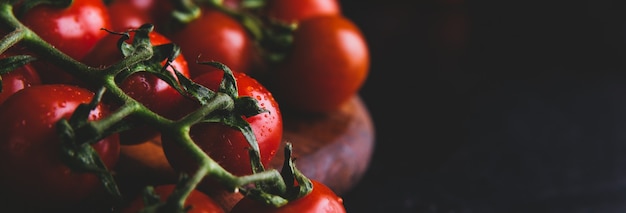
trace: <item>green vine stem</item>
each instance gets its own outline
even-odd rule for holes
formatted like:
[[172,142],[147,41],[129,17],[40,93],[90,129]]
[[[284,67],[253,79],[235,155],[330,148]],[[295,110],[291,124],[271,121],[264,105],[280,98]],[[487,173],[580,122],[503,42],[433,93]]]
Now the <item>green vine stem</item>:
[[[89,66],[70,57],[52,46],[20,22],[13,12],[13,6],[10,1],[2,0],[0,4],[0,26],[9,33],[0,39],[0,54],[16,45],[23,45],[39,56],[44,56],[56,65],[63,67],[72,75],[93,85],[101,85],[104,91],[122,103],[110,116],[97,121],[90,121],[85,124],[78,122],[80,126],[72,125],[72,122],[61,124],[67,131],[69,140],[75,140],[74,130],[88,132],[81,134],[85,141],[93,142],[95,140],[117,132],[120,124],[129,116],[134,116],[157,128],[164,136],[173,138],[177,145],[183,148],[198,163],[199,167],[195,173],[189,177],[182,178],[175,191],[169,198],[165,205],[174,208],[182,208],[185,200],[194,188],[206,177],[212,177],[229,189],[234,192],[245,192],[245,194],[257,194],[265,202],[271,205],[280,206],[285,204],[289,200],[285,194],[294,186],[285,184],[284,178],[291,175],[306,179],[296,168],[288,170],[289,174],[282,174],[275,170],[265,170],[260,162],[257,144],[253,134],[247,132],[252,148],[250,154],[255,174],[240,176],[235,176],[222,167],[195,144],[189,134],[192,125],[202,121],[214,111],[233,111],[238,102],[244,102],[250,100],[240,100],[234,95],[236,91],[221,91],[215,92],[201,100],[203,106],[178,120],[171,120],[153,112],[136,100],[127,95],[116,83],[115,77],[126,68],[150,59],[154,54],[152,46],[147,42],[137,44],[135,52],[117,63],[108,67],[98,68]],[[184,85],[172,85],[181,91],[191,93],[198,92],[191,90]],[[234,85],[234,78],[227,67],[224,76],[232,80],[229,85]],[[183,77],[182,82],[194,83],[180,74],[178,78]],[[219,6],[222,1],[209,1],[213,4]],[[191,1],[180,1],[184,4]]]

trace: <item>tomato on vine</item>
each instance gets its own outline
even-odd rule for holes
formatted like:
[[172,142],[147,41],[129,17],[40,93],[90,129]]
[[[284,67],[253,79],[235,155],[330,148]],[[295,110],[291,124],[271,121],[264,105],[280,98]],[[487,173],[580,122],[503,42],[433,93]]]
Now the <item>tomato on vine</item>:
[[[44,1],[51,4],[30,5],[33,1],[10,1],[0,3],[3,24],[19,28],[2,37],[2,48],[9,44],[24,45],[38,60],[33,63],[42,81],[16,90],[3,88],[9,96],[0,106],[0,151],[0,202],[14,203],[19,206],[34,202],[37,209],[50,207],[53,211],[88,205],[83,201],[94,201],[109,208],[109,202],[99,203],[103,190],[119,195],[109,170],[118,163],[121,145],[142,143],[160,134],[164,154],[171,167],[183,175],[171,201],[178,203],[189,202],[192,211],[205,209],[201,205],[212,203],[202,196],[202,204],[192,204],[199,195],[195,188],[204,182],[218,188],[222,186],[246,195],[235,212],[257,207],[259,201],[281,207],[268,207],[267,212],[306,210],[321,212],[328,211],[344,213],[342,200],[322,183],[308,180],[293,167],[282,171],[280,181],[276,170],[266,170],[281,144],[283,136],[282,106],[300,111],[324,112],[333,110],[355,95],[367,75],[369,56],[365,40],[355,25],[341,15],[337,1],[271,1],[269,11],[274,19],[298,24],[276,26],[276,32],[260,28],[267,17],[253,17],[239,12],[260,12],[248,4],[253,1],[228,0],[220,1],[119,0],[68,0]],[[173,15],[182,15],[173,9],[188,3],[200,5],[200,16],[180,26],[167,26]],[[281,54],[287,44],[265,52],[256,47],[293,38],[287,54]],[[254,69],[261,69],[270,75],[267,86],[256,80],[251,73]],[[174,184],[154,188],[162,201],[174,191]],[[3,84],[14,82],[7,74],[21,74],[17,71],[6,72],[1,67]],[[268,53],[268,58],[283,60],[259,63],[261,53]],[[205,208],[223,212],[222,205],[212,204]],[[130,212],[147,205],[133,203]],[[17,5],[15,18],[8,11]],[[186,57],[192,57],[195,63],[188,63]],[[68,73],[90,81],[83,82]],[[278,37],[262,41],[273,34]],[[248,198],[256,200],[246,205]],[[283,35],[287,30],[293,37]]]
[[[194,142],[212,158],[216,160],[222,167],[235,175],[247,175],[253,173],[250,161],[249,153],[250,145],[247,139],[239,130],[220,123],[197,123],[192,126],[189,133]],[[260,153],[260,160],[263,166],[267,166],[276,153],[282,140],[283,128],[283,124],[282,115],[278,104],[269,91],[261,84],[253,78],[244,73],[234,72],[239,97],[246,96],[256,99],[260,107],[265,109],[266,112],[245,118],[253,131],[257,141]],[[188,156],[184,150],[177,146],[168,137],[162,137],[162,143],[165,154],[172,167],[183,172],[192,173],[197,169],[197,164]],[[215,70],[203,74],[193,79],[194,82],[214,91],[217,90],[225,73],[214,68]]]
[[332,190],[322,183],[316,180],[311,180],[313,188],[307,195],[297,199],[289,201],[286,205],[279,207],[268,205],[256,200],[245,197],[241,200],[231,209],[230,213],[247,213],[251,212],[260,213],[291,213],[295,212],[302,213],[346,213],[342,198],[337,195]]
[[107,4],[107,7],[110,15],[112,30],[115,31],[125,31],[125,30],[138,28],[142,25],[148,23],[155,23],[149,11],[153,8],[149,8],[149,1],[120,0],[114,0]]
[[[75,169],[67,164],[67,156],[62,155],[62,141],[57,131],[57,122],[62,119],[69,119],[80,104],[90,103],[94,97],[94,93],[86,89],[75,86],[56,84],[30,86],[21,90],[8,98],[0,107],[0,137],[3,141],[0,145],[0,185],[2,189],[0,194],[8,204],[25,205],[22,207],[30,207],[34,204],[39,207],[45,207],[51,209],[69,207],[75,205],[101,191],[103,185],[98,176],[88,168]],[[120,150],[118,134],[112,134],[89,144],[98,155],[101,162],[106,168],[112,168],[118,161]],[[88,120],[93,121],[102,119],[109,115],[110,111],[106,105],[99,103],[88,113]]]
[[[111,23],[108,11],[103,1],[95,0],[75,0],[71,1],[59,1],[55,4],[47,3],[38,4],[31,8],[26,7],[27,3],[20,7],[16,7],[19,20],[26,26],[33,31],[40,37],[62,52],[77,60],[81,60],[96,44],[101,39],[107,35],[106,31],[101,30],[101,28],[111,29]],[[76,80],[62,69],[53,65],[45,60],[39,60],[33,64],[40,73],[43,83],[75,83]]]
[[[157,204],[160,202],[165,202],[175,189],[176,185],[174,184],[165,184],[163,185],[158,185],[153,187],[153,191],[155,196],[153,200],[146,200],[143,196],[139,196],[130,201],[130,202],[127,206],[123,206],[120,213],[136,213],[145,208],[151,204]],[[185,213],[223,213],[225,212],[219,204],[219,203],[209,196],[198,190],[193,190],[186,199],[184,208],[189,210]],[[146,206],[146,201],[151,201],[154,203],[149,203]],[[148,194],[149,197],[153,194]]]
[[[202,6],[201,15],[196,19],[178,26],[173,26],[170,31],[164,34],[170,37],[172,41],[180,46],[183,53],[193,61],[216,61],[224,64],[234,71],[239,72],[250,73],[252,68],[255,46],[251,36],[246,30],[243,25],[231,16],[221,11],[207,6]],[[189,64],[192,78],[197,76],[209,69],[207,66],[193,62]]]
[[[41,81],[39,75],[32,65],[29,62],[33,60],[27,57],[22,57],[21,61],[26,64],[17,64],[12,66],[18,66],[15,68],[10,68],[10,70],[6,70],[6,72],[0,71],[0,81],[2,86],[0,92],[0,105],[10,96],[18,91],[28,87],[41,84]],[[15,56],[17,53],[11,51],[0,54],[0,58],[5,59],[9,57]],[[2,68],[8,68],[11,64],[7,63],[7,64],[2,63]]]
[[296,111],[313,112],[328,112],[336,109],[355,95],[365,81],[369,70],[370,56],[366,41],[358,26],[345,17],[341,16],[318,16],[301,21],[293,33],[293,44],[283,60],[279,62],[269,73],[266,84],[284,108],[288,108]]
[[[167,118],[174,119],[179,115],[179,104],[183,101],[184,97],[177,90],[155,74],[142,70],[123,77],[119,84],[120,88],[130,96],[141,103],[154,112]],[[120,47],[116,45],[121,36],[117,34],[111,33],[100,41],[88,55],[82,61],[88,65],[98,67],[109,66],[123,59],[124,57],[119,49]],[[139,130],[135,129],[121,133],[122,144],[135,144],[144,142],[154,137],[159,133],[143,124],[143,128]],[[178,80],[174,70],[189,78],[190,72],[187,61],[184,55],[180,54],[175,57],[166,70],[173,79]],[[155,46],[172,44],[171,40],[157,31],[151,30],[148,35],[151,45]],[[128,40],[124,41],[132,44],[135,38],[136,31],[130,31]],[[158,63],[157,70],[166,65],[167,61],[163,60]],[[145,67],[140,68],[147,69]]]

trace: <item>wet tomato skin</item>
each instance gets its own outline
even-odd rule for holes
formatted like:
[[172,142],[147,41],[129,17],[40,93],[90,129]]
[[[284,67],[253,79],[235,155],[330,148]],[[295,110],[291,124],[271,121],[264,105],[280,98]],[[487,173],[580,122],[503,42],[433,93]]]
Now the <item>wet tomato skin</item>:
[[[124,79],[119,85],[122,90],[131,97],[144,105],[149,109],[158,114],[170,119],[175,119],[179,114],[178,104],[185,98],[180,93],[166,82],[151,73],[145,72],[137,72]],[[122,55],[118,49],[116,44],[121,36],[114,34],[109,34],[98,43],[94,48],[82,61],[91,66],[102,67],[111,65],[123,59]],[[142,125],[138,129],[122,132],[120,136],[123,144],[135,144],[142,143],[158,135],[157,130],[152,128],[147,125]],[[171,63],[172,66],[167,68],[171,75],[175,77],[174,69],[189,78],[190,73],[187,60],[184,55],[180,54]],[[152,45],[161,45],[171,43],[171,40],[157,31],[153,31],[148,34]],[[130,32],[130,37],[127,42],[132,43],[135,32]],[[166,61],[161,62],[164,66]]]
[[[0,92],[0,105],[10,96],[22,89],[35,85],[41,85],[41,80],[39,75],[35,69],[31,64],[27,64],[8,73],[0,75],[0,79],[2,80],[2,89]],[[6,52],[2,54],[1,53],[0,58],[4,58],[18,53]]]
[[[0,145],[0,171],[4,171],[0,178],[0,185],[3,189],[0,195],[5,196],[10,194],[9,203],[19,203],[28,202],[47,207],[53,208],[57,207],[61,208],[75,205],[87,198],[102,190],[102,184],[95,174],[74,171],[61,160],[60,149],[60,142],[55,127],[56,122],[62,118],[68,119],[79,104],[89,103],[93,97],[94,93],[86,89],[70,85],[50,84],[29,87],[21,90],[10,97],[0,107],[0,137],[4,139]],[[120,153],[120,146],[118,134],[113,134],[91,145],[108,168],[113,168],[118,161]],[[106,105],[100,104],[90,113],[89,120],[100,120],[111,112]]]
[[[216,160],[220,165],[230,172],[236,175],[243,175],[252,174],[248,152],[249,144],[248,142],[240,131],[218,123],[199,123],[192,126],[190,130],[190,135],[194,142],[212,158]],[[253,78],[243,73],[239,73],[235,72],[234,74],[237,84],[239,96],[248,96],[256,98],[260,106],[269,111],[260,114],[245,118],[250,125],[254,133],[259,146],[261,157],[261,163],[267,167],[275,155],[278,149],[282,139],[283,130],[282,115],[278,104],[271,94],[266,88]],[[167,137],[163,137],[163,147],[166,155],[173,168],[183,171],[192,172],[198,167],[183,149],[182,150]],[[193,79],[197,83],[216,91],[223,76],[223,72],[219,70],[209,72],[205,73]]]

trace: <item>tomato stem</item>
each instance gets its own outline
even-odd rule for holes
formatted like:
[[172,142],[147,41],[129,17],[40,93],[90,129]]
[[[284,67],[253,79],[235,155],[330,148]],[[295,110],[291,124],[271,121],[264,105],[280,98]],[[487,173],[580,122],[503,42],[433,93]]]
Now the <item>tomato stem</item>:
[[25,37],[25,35],[24,31],[20,28],[21,29],[17,29],[11,32],[4,37],[2,39],[2,43],[0,43],[0,52],[4,52],[8,49],[16,44],[20,41]]
[[[116,82],[116,76],[129,67],[152,58],[154,54],[153,46],[148,42],[137,45],[132,54],[126,56],[119,62],[103,68],[89,66],[69,56],[45,41],[38,35],[20,22],[13,12],[12,1],[0,1],[0,26],[10,32],[0,39],[0,53],[18,44],[23,45],[39,57],[45,57],[53,64],[63,68],[67,72],[78,79],[104,88],[107,93],[120,103],[119,107],[108,116],[96,121],[89,121],[88,126],[98,135],[88,138],[94,140],[114,133],[116,125],[123,125],[126,117],[135,116],[159,130],[162,136],[171,138],[174,143],[185,151],[199,166],[192,175],[181,180],[180,185],[168,199],[168,203],[177,207],[183,207],[186,199],[199,183],[208,177],[215,179],[228,189],[234,192],[256,193],[267,202],[277,206],[285,204],[288,200],[283,197],[292,183],[283,179],[284,175],[275,170],[265,170],[260,162],[259,148],[254,135],[249,125],[239,125],[252,147],[251,156],[254,173],[250,175],[238,176],[234,175],[225,169],[196,144],[190,136],[191,125],[206,121],[208,117],[218,115],[214,112],[230,112],[240,110],[251,104],[253,99],[238,98],[234,78],[230,70],[226,67],[221,68],[231,75],[225,76],[232,78],[220,91],[211,94],[206,100],[202,99],[200,107],[178,120],[171,120],[152,111],[144,105],[127,94],[122,89]],[[202,1],[240,20],[257,40],[261,40],[266,32],[262,31],[261,20],[247,14],[234,11],[225,7],[222,0],[207,0]],[[177,18],[191,18],[199,16],[200,8],[195,5],[192,0],[184,0],[179,2],[184,7],[192,14],[188,17]],[[240,120],[230,119],[231,125],[240,123],[242,114],[226,113],[229,118],[236,118]],[[297,180],[302,179],[301,175],[294,165],[290,165],[289,175],[295,175]],[[103,179],[112,179],[110,173],[100,174]],[[103,181],[104,184],[114,184],[113,180],[108,182]],[[190,91],[186,89],[179,89],[181,93]],[[216,120],[227,119],[211,117]],[[258,114],[262,111],[254,110]],[[64,124],[60,120],[59,125]],[[302,184],[308,185],[306,181]]]

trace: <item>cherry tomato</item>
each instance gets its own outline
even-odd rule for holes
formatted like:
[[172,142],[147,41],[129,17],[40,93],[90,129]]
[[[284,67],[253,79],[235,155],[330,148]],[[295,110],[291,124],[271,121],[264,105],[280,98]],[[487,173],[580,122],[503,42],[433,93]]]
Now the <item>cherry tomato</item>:
[[[180,93],[164,81],[156,76],[147,72],[138,72],[131,75],[120,83],[120,88],[133,98],[141,103],[154,112],[167,118],[174,119],[178,114],[177,109],[178,105],[184,98]],[[110,34],[99,42],[83,61],[86,64],[93,66],[107,66],[119,61],[123,58],[116,44],[121,36],[114,34]],[[156,136],[158,132],[154,129],[150,129],[147,126],[140,130],[133,130],[122,132],[120,136],[123,144],[135,144],[143,142]],[[171,64],[176,70],[185,76],[189,77],[189,73],[188,64],[184,56],[180,53]],[[154,46],[171,43],[170,39],[155,31],[151,31],[149,37],[152,45]],[[134,38],[135,32],[130,32],[131,37],[127,40],[130,44]],[[176,78],[172,68],[168,66],[167,70]],[[162,65],[165,65],[166,61],[162,61]]]
[[[86,89],[68,85],[51,85],[37,85],[23,89],[8,98],[0,107],[0,137],[2,141],[0,145],[0,184],[2,188],[1,195],[10,195],[8,202],[32,205],[41,206],[49,208],[74,206],[103,189],[103,185],[95,174],[74,171],[61,160],[61,144],[54,125],[62,118],[68,119],[79,104],[88,103],[92,100],[94,93]],[[107,168],[113,168],[119,159],[120,151],[120,145],[118,135],[114,134],[103,139],[92,145]],[[106,105],[100,104],[90,112],[89,120],[98,120],[107,116],[110,112]]]
[[155,25],[155,30],[161,32],[166,29],[166,25],[172,20],[172,13],[174,10],[174,1],[168,0],[114,0],[124,2],[137,11],[148,16],[151,24]]
[[315,112],[328,112],[336,109],[356,94],[366,79],[369,69],[369,50],[365,39],[359,28],[348,19],[342,16],[318,16],[301,21],[293,36],[293,45],[291,50],[283,61],[272,70],[268,79],[265,83],[275,96],[282,107],[298,111]]
[[195,63],[196,59],[200,61],[217,61],[222,63],[229,67],[232,71],[239,72],[250,73],[253,58],[254,44],[250,36],[242,25],[238,21],[222,12],[204,6],[201,16],[180,28],[174,28],[172,32],[168,34],[172,41],[180,46],[182,51],[186,56],[191,58],[194,62],[189,64],[189,66],[192,78],[197,76],[209,69],[208,66]]
[[[248,149],[250,146],[246,139],[240,131],[218,123],[199,123],[192,126],[189,134],[196,144],[228,171],[236,175],[243,175],[252,174]],[[258,102],[260,106],[269,111],[257,115],[245,118],[250,125],[258,142],[261,158],[261,162],[264,166],[268,166],[271,159],[274,157],[282,139],[283,127],[282,115],[277,103],[270,93],[266,88],[253,78],[243,73],[238,73],[234,72],[239,96],[247,96],[255,98]],[[190,173],[194,172],[197,166],[184,150],[182,150],[167,137],[161,137],[165,155],[173,168]],[[211,71],[192,79],[197,83],[203,85],[212,90],[216,91],[222,79],[223,75],[223,71]]]
[[223,2],[223,6],[230,9],[236,10],[241,9],[242,0],[224,0]]
[[138,28],[142,25],[148,23],[154,24],[152,17],[148,10],[150,9],[140,1],[132,0],[115,0],[107,5],[110,14],[112,29],[114,31],[125,31],[125,30]]
[[[31,64],[27,64],[8,73],[1,75],[2,85],[2,91],[0,91],[0,105],[10,96],[16,92],[27,87],[41,84],[41,81],[39,75]],[[15,53],[4,52],[6,53],[1,54],[0,58],[4,58],[11,55],[15,55]]]
[[[222,213],[226,212],[222,208],[214,199],[200,191],[194,189],[187,198],[184,204],[190,206],[190,210],[185,213]],[[164,185],[159,185],[154,187],[154,191],[160,198],[160,200],[164,202],[169,197],[177,185],[172,184],[166,184]],[[129,205],[124,207],[121,211],[121,213],[136,213],[144,208],[144,201],[142,195],[131,201]]]
[[[74,0],[70,6],[66,8],[55,7],[48,5],[39,5],[26,12],[20,19],[23,24],[35,32],[43,39],[59,50],[65,53],[76,60],[81,60],[95,45],[102,38],[107,35],[106,31],[101,30],[101,28],[111,29],[111,24],[109,15],[106,7],[102,1],[98,0]],[[43,60],[39,60],[32,63],[40,73],[41,78],[44,83],[75,83],[76,79],[66,73],[63,69],[53,65]]]
[[267,16],[273,19],[288,23],[292,23],[313,17],[323,15],[341,15],[341,10],[339,2],[336,0],[301,0],[297,1],[291,0],[269,0],[265,8]]
[[20,17],[20,21],[52,45],[73,58],[78,60],[83,58],[100,39],[108,34],[100,29],[105,28],[110,29],[111,25],[110,18],[106,7],[102,1],[84,0],[74,0],[70,6],[66,8],[59,8],[47,5],[39,5],[26,12],[23,17]]
[[311,180],[313,184],[313,189],[310,193],[303,197],[289,202],[289,203],[284,206],[278,208],[270,206],[255,200],[245,197],[241,200],[231,209],[230,213],[247,213],[251,212],[260,213],[291,213],[295,212],[302,213],[346,213],[342,198],[335,194],[332,190],[322,183],[315,180]]

